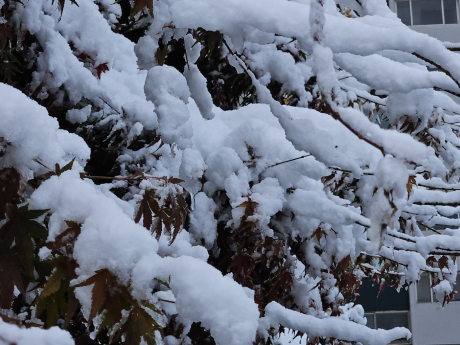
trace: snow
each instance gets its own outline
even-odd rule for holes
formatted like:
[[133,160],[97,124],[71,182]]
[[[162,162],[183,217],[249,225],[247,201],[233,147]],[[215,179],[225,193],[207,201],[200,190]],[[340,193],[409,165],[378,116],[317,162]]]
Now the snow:
[[171,288],[176,298],[176,307],[179,313],[192,321],[200,321],[205,328],[209,329],[217,343],[226,344],[249,344],[254,341],[259,319],[259,310],[253,299],[247,296],[243,288],[239,285],[229,276],[222,276],[220,272],[201,261],[190,257],[183,256],[176,259],[166,258],[160,263],[159,274],[166,277],[171,275]]
[[[66,220],[82,225],[72,254],[78,265],[72,287],[92,276],[98,270],[107,268],[137,301],[148,300],[164,311],[166,321],[176,315],[185,329],[181,339],[166,336],[165,344],[187,343],[192,322],[200,322],[218,344],[247,345],[280,325],[306,333],[310,337],[332,337],[346,341],[380,345],[411,336],[407,329],[373,330],[366,327],[363,307],[346,303],[332,270],[348,257],[358,280],[379,267],[372,261],[363,266],[355,262],[361,254],[400,264],[393,266],[404,282],[417,282],[422,270],[437,274],[441,282],[433,288],[439,299],[453,291],[456,267],[451,258],[445,268],[427,264],[427,258],[460,251],[460,220],[451,217],[460,211],[459,137],[460,106],[443,92],[459,93],[460,58],[437,40],[410,30],[388,9],[384,0],[368,0],[356,7],[361,17],[348,18],[338,13],[335,1],[235,0],[160,0],[154,3],[154,16],[142,19],[149,26],[136,44],[116,32],[122,6],[109,0],[66,2],[62,15],[57,1],[37,0],[15,5],[11,26],[36,37],[36,45],[28,50],[36,65],[26,90],[41,103],[63,108],[58,120],[79,133],[107,127],[110,135],[121,132],[121,145],[111,148],[116,157],[114,181],[102,185],[80,176],[90,156],[90,149],[81,137],[61,129],[45,108],[16,89],[0,82],[0,169],[13,167],[27,180],[76,160],[72,169],[45,180],[38,188],[27,186],[22,200],[32,209],[51,209],[46,221],[50,243],[67,228]],[[258,286],[241,286],[220,262],[222,253],[233,261],[237,242],[224,249],[222,235],[234,235],[236,229],[260,236],[260,248],[249,254],[255,260],[273,255],[292,278],[292,309],[275,301],[263,306],[255,303]],[[215,106],[206,81],[219,74],[204,75],[199,67],[201,54],[209,43],[197,41],[197,27],[222,33],[221,62],[252,82],[258,104],[240,105],[227,112]],[[169,195],[183,196],[190,211],[174,242],[163,233],[158,239],[133,218],[146,189],[154,189],[161,208]],[[0,341],[17,343],[70,343],[70,335],[58,329],[22,329],[0,321]],[[184,44],[184,72],[157,60],[155,53],[172,39]],[[86,317],[91,309],[90,287],[74,290]],[[425,237],[421,225],[432,227],[442,224],[453,228]],[[140,169],[145,175],[141,183],[124,179]],[[38,254],[42,260],[51,259],[55,253],[42,247]],[[323,301],[337,307],[339,317],[323,309]],[[128,191],[121,199],[110,191],[114,186]],[[254,228],[238,229],[244,215]],[[163,183],[162,177],[181,179],[176,183]],[[273,250],[263,246],[270,241],[280,246]],[[244,214],[250,201],[252,214]],[[158,278],[170,284],[159,287]],[[427,68],[440,65],[438,72]]]
[[70,345],[74,344],[74,341],[69,333],[56,327],[51,328],[46,330],[35,327],[29,328],[21,328],[15,325],[6,323],[0,318],[0,345],[8,345],[12,344],[23,345],[35,344],[40,345],[54,344],[59,345]]
[[209,246],[213,244],[217,236],[217,222],[214,217],[214,213],[216,209],[215,203],[205,193],[201,192],[196,194],[194,199],[195,207],[192,211],[190,215],[190,219],[191,233],[196,240],[202,240]]
[[411,333],[406,329],[401,327],[397,327],[387,331],[381,329],[373,330],[363,325],[355,323],[351,323],[339,318],[333,318],[319,319],[310,315],[306,315],[287,309],[275,302],[272,302],[266,306],[266,317],[261,319],[259,327],[263,329],[280,324],[286,327],[299,330],[311,336],[322,336],[331,337],[368,344],[385,345],[394,340],[403,338],[410,339]]
[[190,96],[190,92],[185,77],[173,67],[165,66],[157,66],[151,68],[148,73],[145,85],[145,93],[148,100],[152,101],[155,105],[155,111],[158,117],[159,127],[158,129],[165,143],[171,144],[176,142],[179,148],[184,149],[191,145],[190,139],[193,134],[193,130],[189,120],[189,113],[186,104]]
[[[0,104],[0,136],[8,143],[5,152],[0,161],[0,168],[13,167],[26,176],[38,172],[44,172],[43,167],[39,162],[46,166],[53,168],[55,163],[63,165],[67,159],[75,158],[84,166],[90,155],[90,151],[82,139],[78,136],[59,129],[58,121],[50,117],[45,109],[19,91],[8,85],[0,83],[0,93],[2,97]],[[70,153],[73,157],[65,157]]]

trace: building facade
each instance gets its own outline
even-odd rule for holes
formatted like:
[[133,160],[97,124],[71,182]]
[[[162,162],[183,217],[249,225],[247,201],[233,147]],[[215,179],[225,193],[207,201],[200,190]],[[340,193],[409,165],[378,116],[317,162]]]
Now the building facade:
[[[431,289],[431,277],[427,274],[422,274],[418,284],[403,288],[398,295],[392,288],[379,293],[379,287],[371,287],[370,282],[366,282],[361,289],[361,296],[359,302],[364,306],[369,327],[386,329],[398,326],[408,327],[411,331],[413,336],[409,343],[415,345],[460,345],[460,277],[457,278],[457,283],[454,287],[458,292],[453,301],[443,307],[441,302],[437,301]],[[391,10],[397,14],[401,21],[415,31],[427,34],[444,42],[460,43],[460,8],[459,0],[388,0],[388,4]],[[460,98],[449,95],[459,104]],[[442,231],[444,226],[437,226],[437,230]],[[433,232],[424,232],[427,237]],[[376,294],[380,302],[375,302]]]
[[460,43],[460,25],[459,0],[388,0],[389,8],[396,13],[402,22],[416,31],[427,34],[440,40],[445,42]]

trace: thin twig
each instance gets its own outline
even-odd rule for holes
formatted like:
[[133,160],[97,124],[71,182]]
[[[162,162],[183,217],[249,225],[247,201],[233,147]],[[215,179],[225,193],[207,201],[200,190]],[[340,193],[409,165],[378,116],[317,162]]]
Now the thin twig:
[[[411,54],[426,62],[434,66],[443,72],[451,78],[457,85],[460,89],[460,85],[459,81],[456,80],[450,72],[437,63],[415,52]],[[445,90],[448,92],[451,92],[449,91]]]
[[460,188],[449,188],[437,187],[421,184],[416,184],[419,186],[424,187],[430,189],[438,190],[451,191],[460,191]]
[[90,176],[81,174],[80,176],[82,179],[84,178],[96,180],[109,180],[113,181],[114,180],[126,182],[128,184],[138,189],[142,189],[140,187],[128,181],[139,181],[139,179],[137,178],[126,178],[118,177],[98,176]]
[[454,206],[452,207],[460,206],[460,203],[458,202],[430,202],[416,201],[412,204],[421,205],[439,206]]
[[280,165],[286,163],[294,161],[300,159],[311,156],[311,154],[306,154],[308,155],[304,155],[299,157],[284,161],[268,166],[266,169]]
[[167,300],[160,298],[157,299],[160,301],[174,304],[176,303],[173,301]]
[[98,97],[113,110],[120,115],[122,114],[117,110],[110,104],[105,100],[101,97]]
[[440,235],[441,235],[441,233],[433,228],[430,227],[418,221],[416,221],[417,223],[418,224]]
[[[351,175],[352,171],[348,170],[335,167],[328,167],[328,169],[344,172],[349,173],[350,173]],[[373,173],[363,172],[363,175],[373,176],[375,174]]]

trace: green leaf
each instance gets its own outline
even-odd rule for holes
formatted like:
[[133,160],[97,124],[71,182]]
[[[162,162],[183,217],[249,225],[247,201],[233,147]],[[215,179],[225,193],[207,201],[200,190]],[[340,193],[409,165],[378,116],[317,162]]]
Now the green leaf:
[[48,280],[42,291],[41,295],[40,293],[40,298],[44,298],[49,296],[55,293],[59,290],[61,286],[61,282],[66,276],[65,271],[59,267],[55,269],[55,270],[48,279]]
[[26,274],[32,279],[34,278],[34,245],[31,237],[27,234],[22,231],[20,235],[17,239],[18,243],[17,244],[19,250],[18,254],[19,260]]
[[26,230],[33,238],[40,239],[46,239],[48,235],[48,232],[45,227],[38,223],[39,222],[29,220],[25,220],[24,223]]
[[38,218],[43,215],[50,211],[49,209],[44,209],[40,210],[29,210],[25,213],[23,217],[27,219],[34,219]]
[[5,219],[6,205],[9,204],[18,204],[20,201],[20,197],[19,193],[20,187],[21,176],[15,169],[11,168],[8,168],[0,170],[0,190],[2,191],[0,194],[0,220]]

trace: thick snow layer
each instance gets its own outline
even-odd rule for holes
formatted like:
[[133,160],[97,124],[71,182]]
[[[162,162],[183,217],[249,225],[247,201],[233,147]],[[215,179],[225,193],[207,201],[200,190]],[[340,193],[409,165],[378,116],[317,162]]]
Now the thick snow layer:
[[190,96],[190,92],[185,77],[178,71],[174,68],[169,66],[156,66],[149,70],[144,88],[147,99],[153,102],[156,107],[155,111],[158,117],[159,126],[158,130],[162,137],[163,141],[169,144],[176,143],[178,147],[183,149],[191,145],[190,139],[193,134],[193,129],[189,121],[189,113],[186,104]]
[[296,329],[313,337],[320,336],[332,337],[345,340],[360,342],[364,344],[375,345],[385,345],[394,340],[404,338],[409,339],[412,335],[407,329],[400,327],[396,327],[389,331],[381,330],[383,329],[374,330],[360,324],[349,322],[337,317],[332,317],[321,319],[308,315],[301,314],[292,310],[287,309],[275,302],[272,302],[265,307],[266,316],[260,320],[259,328],[265,330],[272,326],[276,327],[279,323],[288,328]]
[[0,160],[0,168],[13,167],[25,175],[30,175],[31,172],[43,172],[43,166],[39,162],[51,169],[57,164],[63,164],[75,157],[83,167],[90,156],[90,150],[83,140],[78,136],[59,129],[58,121],[50,117],[45,109],[16,89],[0,82],[0,94],[2,98],[0,105],[0,136],[6,143],[5,153]]
[[[362,253],[401,263],[397,269],[403,281],[416,282],[422,269],[438,274],[442,281],[435,289],[439,298],[451,292],[457,266],[452,261],[443,269],[428,265],[427,256],[460,249],[459,220],[451,217],[459,212],[460,106],[440,90],[459,94],[460,58],[437,40],[408,29],[387,7],[384,0],[366,0],[362,6],[353,5],[361,17],[349,19],[338,12],[334,1],[284,0],[161,0],[154,2],[154,17],[141,19],[150,26],[136,44],[114,30],[122,8],[109,0],[77,0],[78,5],[67,1],[62,16],[58,1],[39,0],[16,4],[11,24],[37,38],[37,45],[29,50],[37,65],[27,90],[44,100],[52,96],[55,106],[66,106],[65,118],[74,128],[105,126],[123,133],[117,159],[121,177],[142,169],[151,181],[142,181],[140,188],[157,186],[155,177],[179,178],[180,187],[166,187],[156,192],[165,200],[168,191],[183,192],[191,212],[173,244],[164,233],[157,239],[146,229],[134,222],[133,216],[143,192],[131,185],[122,201],[109,191],[112,186],[127,187],[123,181],[98,185],[78,175],[91,153],[81,138],[59,129],[57,120],[50,117],[44,108],[11,87],[0,83],[0,169],[13,166],[28,178],[76,158],[75,169],[46,180],[27,200],[31,208],[50,209],[48,242],[64,231],[68,220],[81,224],[81,234],[76,241],[73,255],[79,266],[73,286],[94,274],[98,269],[108,269],[120,283],[130,287],[134,298],[153,300],[170,317],[177,313],[186,333],[192,322],[201,322],[218,344],[250,345],[258,334],[266,336],[268,328],[282,326],[313,336],[332,337],[348,341],[381,345],[410,336],[410,331],[400,328],[387,331],[366,329],[361,306],[341,305],[341,317],[329,317],[321,302],[340,304],[343,298],[336,279],[327,271],[348,257],[353,261]],[[241,285],[206,262],[220,256],[220,230],[232,232],[240,223],[250,200],[252,209],[248,219],[263,239],[274,237],[283,244],[279,249],[288,271],[293,273],[292,295],[301,313],[272,302],[265,309],[265,318],[259,319],[259,306],[254,301],[255,291]],[[215,107],[206,81],[210,77],[221,78],[217,72],[204,76],[198,67],[201,53],[205,53],[210,42],[197,42],[196,28],[221,32],[220,57],[245,78],[250,77],[259,104],[241,105],[229,112]],[[184,44],[184,73],[157,60],[157,49],[173,39]],[[22,345],[31,331],[0,323],[0,344],[4,339]],[[68,344],[67,334],[54,328],[37,334],[35,342],[40,343],[41,336],[57,337],[47,343]],[[86,315],[91,303],[90,289],[78,288],[76,294]],[[443,233],[424,237],[420,228],[442,224],[453,227]],[[155,135],[162,140],[140,148],[132,142]],[[156,278],[169,282],[171,288],[151,294]],[[299,241],[299,257],[292,255],[289,241]],[[352,273],[362,279],[364,271],[356,265]],[[169,335],[166,344],[176,344],[180,341]],[[42,260],[52,253],[41,250]]]
[[[50,240],[65,229],[64,220],[71,220],[82,224],[81,231],[74,248],[74,257],[78,263],[77,273],[79,277],[75,283],[92,276],[97,269],[107,269],[116,276],[120,283],[125,284],[129,282],[135,296],[146,296],[149,282],[158,277],[167,281],[171,280],[171,287],[176,299],[176,308],[184,317],[196,322],[202,322],[204,327],[209,328],[214,338],[222,344],[250,344],[255,336],[259,314],[257,306],[252,299],[247,296],[244,289],[229,276],[223,277],[221,273],[202,260],[207,260],[207,251],[201,247],[193,249],[186,240],[183,244],[181,238],[171,247],[163,243],[167,251],[161,249],[153,236],[140,225],[136,224],[114,201],[103,193],[91,182],[81,180],[77,171],[70,171],[54,177],[42,184],[32,196],[30,203],[31,207],[45,207],[51,209],[52,215],[50,219]],[[164,255],[173,253],[176,258],[168,257],[162,258],[156,255],[157,252]],[[199,259],[187,256],[194,253]],[[89,302],[81,299],[80,303]]]
[[78,172],[69,170],[59,177],[53,177],[44,183],[31,197],[30,207],[51,208],[52,215],[50,219],[50,234],[48,240],[52,240],[60,233],[66,229],[64,220],[74,221],[82,225],[82,231],[75,244],[74,255],[79,264],[78,273],[82,278],[88,278],[96,271],[104,268],[108,269],[122,281],[126,283],[129,279],[131,270],[142,257],[151,253],[156,253],[158,249],[158,243],[142,226],[137,224],[111,199],[106,196],[90,181],[80,179]]
[[51,328],[46,330],[35,327],[29,328],[21,328],[15,325],[6,323],[0,318],[0,345],[9,345],[13,344],[20,345],[28,345],[32,344],[41,345],[47,345],[51,344],[60,345],[73,345],[74,341],[69,333],[56,327]]
[[204,262],[190,257],[183,256],[177,259],[165,258],[160,264],[159,273],[164,277],[171,276],[171,288],[176,298],[176,307],[179,313],[192,321],[201,321],[203,327],[210,329],[211,334],[218,344],[251,344],[254,340],[258,325],[259,313],[258,307],[241,286],[234,281],[231,276],[224,276],[214,268]]

